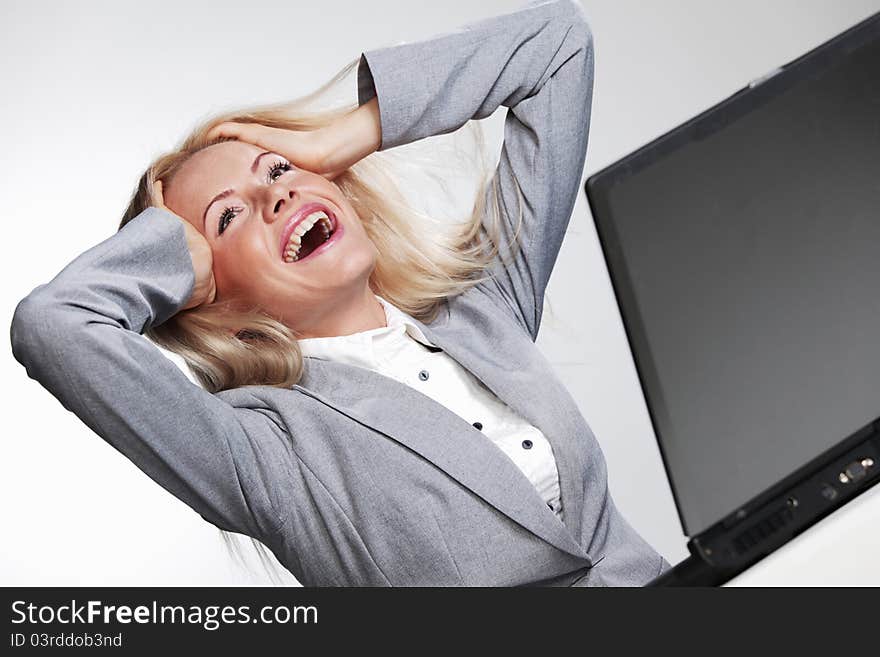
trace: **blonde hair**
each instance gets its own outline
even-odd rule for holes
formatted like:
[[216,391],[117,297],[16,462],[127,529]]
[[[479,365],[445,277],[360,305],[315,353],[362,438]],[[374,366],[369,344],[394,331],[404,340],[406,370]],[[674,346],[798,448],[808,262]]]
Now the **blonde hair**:
[[[424,323],[432,321],[446,297],[458,295],[490,276],[481,276],[499,253],[499,215],[497,181],[491,179],[483,161],[484,139],[478,124],[472,122],[467,126],[472,132],[484,169],[471,215],[463,222],[438,222],[411,205],[400,191],[392,175],[397,161],[412,166],[415,157],[404,161],[396,153],[374,152],[335,178],[334,182],[356,210],[367,233],[381,255],[369,280],[372,291]],[[246,385],[262,385],[289,388],[298,382],[302,374],[302,359],[294,330],[256,308],[244,312],[221,301],[178,313],[163,324],[146,330],[145,336],[181,357],[204,388],[213,393]],[[356,58],[340,70],[330,81],[310,95],[288,102],[219,114],[200,123],[176,149],[155,159],[141,177],[119,225],[119,229],[155,202],[152,196],[152,181],[161,179],[166,189],[172,185],[175,173],[193,154],[224,139],[208,140],[210,129],[224,121],[251,122],[292,130],[312,130],[328,125],[357,108],[357,104],[312,111],[308,106],[325,96],[351,72],[360,60]],[[521,206],[510,255],[519,247],[519,231],[522,219]],[[492,185],[492,203],[486,203],[488,185]]]
[[[484,159],[485,147],[482,130],[475,121],[467,125],[476,147],[481,176],[473,208],[463,222],[439,222],[408,203],[395,181],[394,169],[402,164],[429,174],[430,161],[387,152],[374,152],[333,179],[359,216],[368,235],[381,255],[369,280],[372,291],[420,321],[431,322],[446,298],[460,294],[492,275],[486,273],[500,250],[500,216],[497,183]],[[155,343],[181,357],[200,384],[211,393],[246,385],[262,385],[289,388],[300,380],[304,366],[294,330],[256,308],[244,311],[218,301],[180,312],[159,326],[148,328],[144,334]],[[316,92],[292,101],[217,114],[201,122],[175,149],[156,158],[141,177],[121,221],[120,229],[150,206],[158,204],[152,195],[153,180],[162,180],[166,190],[183,163],[200,150],[224,140],[208,140],[209,130],[224,121],[251,122],[291,130],[313,130],[330,124],[358,107],[357,102],[317,110],[313,105],[326,98],[358,65],[359,58],[348,63]],[[509,258],[520,248],[519,235],[522,219],[522,194],[517,184],[520,203]],[[265,566],[269,561],[260,542],[250,538]],[[221,530],[231,552],[236,544]],[[486,203],[490,184],[492,203]]]

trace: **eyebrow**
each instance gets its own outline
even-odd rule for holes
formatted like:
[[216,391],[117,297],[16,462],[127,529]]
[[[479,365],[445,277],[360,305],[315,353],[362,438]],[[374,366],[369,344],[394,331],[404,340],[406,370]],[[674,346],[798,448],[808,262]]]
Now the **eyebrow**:
[[[234,193],[234,189],[226,189],[215,196],[206,206],[203,217],[203,230],[207,230],[206,221],[208,211],[214,203],[227,197]],[[260,159],[265,155],[272,154],[268,150],[257,155],[250,168],[251,172],[255,174],[257,171]]]

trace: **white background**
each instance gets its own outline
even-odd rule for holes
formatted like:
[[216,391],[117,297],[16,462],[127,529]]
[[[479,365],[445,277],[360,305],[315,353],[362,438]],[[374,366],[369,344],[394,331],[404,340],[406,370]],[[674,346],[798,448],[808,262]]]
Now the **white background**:
[[[0,77],[2,81],[0,185],[4,232],[1,247],[0,320],[8,328],[16,302],[82,252],[113,233],[140,173],[152,157],[172,147],[201,117],[222,109],[293,98],[310,92],[363,51],[452,30],[469,21],[518,9],[522,3],[498,0],[283,2],[154,1],[145,2],[3,2],[0,9]],[[0,585],[217,585],[270,582],[259,566],[239,567],[229,557],[217,530],[150,480],[53,399],[13,358],[8,342],[0,357],[4,422],[0,485],[3,531],[0,535]],[[880,9],[877,0],[672,1],[594,0],[583,3],[596,39],[596,80],[590,141],[584,178],[717,102],[774,67],[786,63]],[[538,342],[575,398],[606,452],[612,495],[629,522],[673,564],[688,554],[585,199],[581,194],[548,291],[549,307]],[[792,547],[804,566],[770,572],[765,564],[746,583],[817,583],[807,548]],[[848,571],[826,577],[823,582],[857,583],[869,555],[857,550],[847,556]],[[495,154],[499,148],[504,108],[484,122]],[[836,533],[825,533],[824,544],[836,550]]]

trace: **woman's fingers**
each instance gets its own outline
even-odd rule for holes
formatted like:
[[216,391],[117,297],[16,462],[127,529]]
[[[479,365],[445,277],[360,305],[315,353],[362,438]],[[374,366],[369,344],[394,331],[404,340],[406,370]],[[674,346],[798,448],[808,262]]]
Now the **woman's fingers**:
[[221,138],[238,138],[239,131],[238,126],[243,125],[232,122],[224,122],[214,127],[208,132],[207,137],[210,142]]
[[153,205],[161,207],[164,207],[164,200],[162,182],[161,180],[154,180],[152,184],[153,197],[152,200]]
[[183,221],[183,218],[178,215],[167,207],[164,200],[164,194],[163,183],[161,179],[156,179],[152,185],[152,205],[160,208],[176,216]]
[[216,139],[225,138],[233,138],[241,141],[245,141],[260,146],[269,150],[274,150],[274,145],[267,142],[276,141],[271,138],[271,129],[261,124],[255,123],[224,122],[211,129],[208,134],[208,139],[212,141]]
[[213,255],[210,245],[205,237],[190,223],[172,211],[165,205],[162,181],[157,179],[152,182],[152,205],[168,212],[177,218],[182,222],[186,238],[187,247],[190,253],[195,279],[193,290],[189,300],[181,310],[190,309],[202,304],[212,303],[216,297],[216,282],[213,275]]
[[333,171],[320,174],[329,181],[333,181],[340,175],[345,171],[343,169],[338,171]]
[[194,275],[194,284],[190,299],[183,309],[190,309],[202,304],[212,303],[216,297],[216,282],[213,275],[213,256],[211,247],[206,238],[190,223],[185,220],[181,219],[185,231],[187,246],[190,253]]
[[218,125],[207,134],[210,141],[221,138],[231,138],[258,146],[268,151],[280,154],[296,163],[297,156],[292,152],[296,134],[292,131],[273,128],[256,123],[225,122]]
[[208,131],[208,141],[213,141],[222,137],[238,139],[238,130],[237,126],[242,124],[227,122],[215,126]]
[[326,164],[327,145],[321,131],[302,131],[271,127],[256,123],[225,122],[214,127],[208,133],[209,141],[223,137],[231,138],[250,143],[266,150],[283,156],[295,166],[321,175],[334,177],[342,171],[328,171]]

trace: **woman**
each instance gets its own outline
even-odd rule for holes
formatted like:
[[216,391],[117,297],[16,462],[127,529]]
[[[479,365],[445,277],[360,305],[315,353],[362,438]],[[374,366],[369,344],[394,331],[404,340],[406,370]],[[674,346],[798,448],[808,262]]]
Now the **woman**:
[[[579,5],[568,0],[537,3],[426,41],[365,52],[358,65],[358,107],[353,111],[306,114],[298,103],[213,119],[146,171],[117,234],[84,253],[18,304],[12,324],[13,351],[30,375],[146,473],[218,527],[265,543],[303,585],[643,585],[670,566],[623,519],[609,495],[603,453],[575,403],[535,346],[546,288],[579,188],[586,150],[593,81],[592,37]],[[472,222],[443,239],[428,235],[395,214],[397,199],[381,195],[382,172],[370,154],[454,130],[503,106],[508,107],[503,152],[489,194],[501,201],[495,210],[480,191]],[[181,355],[204,387],[195,386],[140,333]]]

